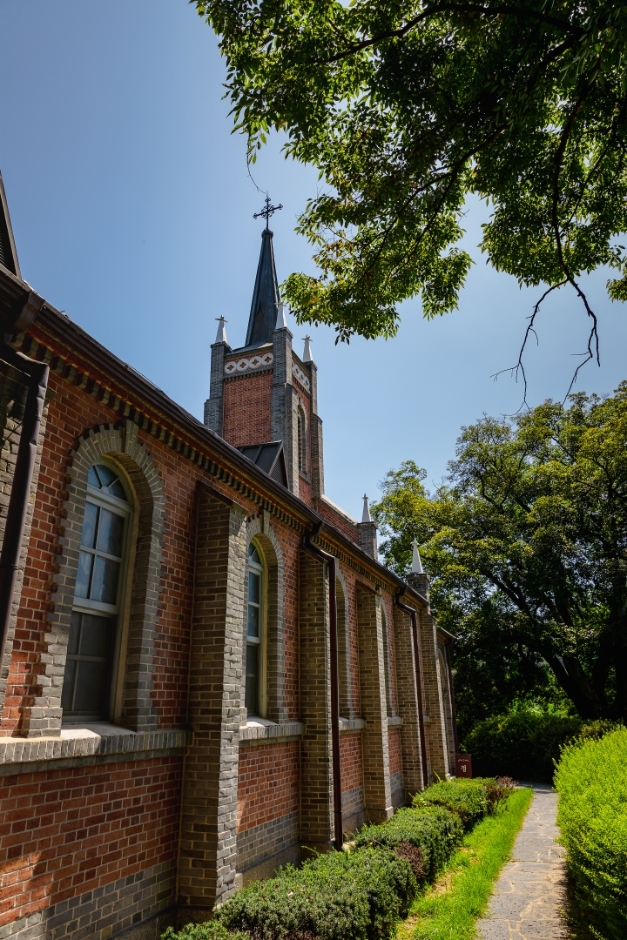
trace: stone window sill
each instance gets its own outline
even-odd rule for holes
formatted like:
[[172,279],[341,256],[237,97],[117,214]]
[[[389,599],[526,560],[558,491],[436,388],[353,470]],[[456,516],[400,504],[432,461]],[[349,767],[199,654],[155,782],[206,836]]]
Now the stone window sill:
[[361,718],[357,718],[349,719],[340,717],[339,721],[340,733],[346,733],[350,732],[361,731],[365,728],[366,724],[365,720]]
[[388,721],[388,728],[401,726],[403,724],[403,720],[401,716],[388,716],[387,723]]
[[132,755],[149,752],[184,749],[191,742],[191,735],[188,731],[172,729],[136,733],[127,729],[104,723],[91,724],[67,725],[62,728],[59,736],[28,738],[9,737],[0,739],[0,766],[6,774],[8,767],[15,773],[15,765],[33,764],[41,762],[75,760],[113,755]]
[[283,741],[297,739],[302,736],[304,729],[303,723],[295,721],[294,722],[276,723],[258,717],[250,719],[241,725],[239,735],[240,743],[266,742],[279,740]]

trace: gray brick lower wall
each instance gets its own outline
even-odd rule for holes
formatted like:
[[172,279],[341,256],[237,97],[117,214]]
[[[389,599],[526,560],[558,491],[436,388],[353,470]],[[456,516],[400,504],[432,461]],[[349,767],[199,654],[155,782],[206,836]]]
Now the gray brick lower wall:
[[0,940],[82,940],[87,937],[102,940],[124,936],[124,940],[158,940],[165,928],[175,922],[174,910],[176,873],[174,861],[158,865],[137,874],[123,878],[0,927]]
[[291,862],[296,863],[300,862],[299,822],[298,813],[295,812],[259,825],[237,835],[237,872],[243,875],[243,883],[247,884],[254,880],[271,875],[281,865]]
[[359,786],[343,793],[342,798],[343,832],[348,835],[353,832],[364,824],[366,820],[366,816],[364,802],[363,788]]
[[392,804],[395,810],[405,804],[406,800],[402,772],[399,772],[391,775],[390,780],[392,800]]

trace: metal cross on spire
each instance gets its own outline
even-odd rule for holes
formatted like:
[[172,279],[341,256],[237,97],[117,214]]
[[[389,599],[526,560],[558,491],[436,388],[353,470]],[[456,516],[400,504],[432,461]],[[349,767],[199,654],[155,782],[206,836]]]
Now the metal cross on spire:
[[281,210],[283,208],[282,204],[275,206],[271,205],[270,197],[266,194],[265,204],[264,208],[259,212],[254,214],[252,217],[256,219],[262,216],[266,221],[266,231],[269,226],[269,218],[273,215],[275,211]]

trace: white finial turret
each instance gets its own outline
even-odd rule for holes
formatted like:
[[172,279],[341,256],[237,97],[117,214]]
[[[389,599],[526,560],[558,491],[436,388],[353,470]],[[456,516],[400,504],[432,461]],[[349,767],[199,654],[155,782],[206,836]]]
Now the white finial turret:
[[313,358],[310,345],[311,341],[311,336],[304,336],[304,344],[305,342],[303,357],[303,362],[313,362]]
[[223,316],[215,319],[217,319],[219,325],[215,342],[218,343],[223,343],[227,344],[227,338],[225,324],[227,322]]
[[417,542],[416,540],[412,540],[412,564],[411,571],[412,573],[423,574],[424,572],[421,560]]
[[288,328],[286,317],[286,304],[279,300],[278,306],[275,330],[286,329]]
[[370,513],[368,497],[364,494],[363,500],[362,523],[368,523],[372,522]]

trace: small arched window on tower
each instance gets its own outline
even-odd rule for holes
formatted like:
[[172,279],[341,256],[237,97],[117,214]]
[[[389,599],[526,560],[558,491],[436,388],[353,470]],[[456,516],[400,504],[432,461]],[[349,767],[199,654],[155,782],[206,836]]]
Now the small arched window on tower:
[[63,719],[71,721],[101,721],[110,719],[119,623],[127,572],[128,550],[132,509],[127,492],[119,476],[110,465],[98,462],[88,471],[87,490],[72,610],[62,697]]
[[298,412],[298,458],[299,472],[304,475],[307,475],[307,430],[305,414],[303,408],[299,405]]
[[264,691],[263,658],[265,639],[265,599],[266,591],[264,563],[260,548],[252,541],[248,551],[247,606],[245,704],[248,717],[262,715],[264,704]]

